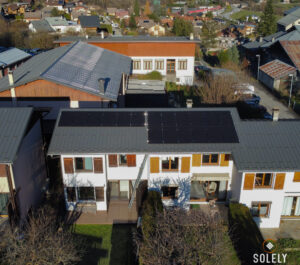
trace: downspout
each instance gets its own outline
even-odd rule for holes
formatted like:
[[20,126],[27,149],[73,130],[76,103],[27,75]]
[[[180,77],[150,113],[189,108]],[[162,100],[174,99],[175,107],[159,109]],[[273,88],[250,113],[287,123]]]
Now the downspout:
[[17,213],[17,209],[16,202],[14,184],[12,177],[12,168],[11,164],[5,166],[6,172],[8,183],[10,193],[12,208],[14,213]]

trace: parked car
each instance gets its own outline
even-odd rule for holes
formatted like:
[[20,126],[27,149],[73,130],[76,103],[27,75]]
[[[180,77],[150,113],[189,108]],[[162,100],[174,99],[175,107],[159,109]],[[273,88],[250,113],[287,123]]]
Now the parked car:
[[260,102],[261,98],[258,96],[254,94],[250,94],[252,95],[249,97],[247,97],[244,99],[245,103],[249,104],[250,105],[258,105]]
[[198,65],[194,67],[195,73],[198,73],[200,71],[208,71],[211,69],[209,67],[202,65]]

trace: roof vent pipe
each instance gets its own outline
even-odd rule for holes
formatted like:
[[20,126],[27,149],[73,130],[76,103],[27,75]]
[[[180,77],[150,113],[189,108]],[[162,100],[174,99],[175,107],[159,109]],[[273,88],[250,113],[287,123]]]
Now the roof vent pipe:
[[192,99],[188,99],[187,98],[186,103],[187,108],[192,108],[193,104],[193,100]]
[[273,108],[272,111],[273,121],[278,121],[279,119],[279,108]]
[[194,34],[192,33],[190,33],[190,40],[194,40]]
[[104,31],[101,31],[100,36],[101,34],[101,39],[104,39]]
[[263,42],[263,37],[259,37],[259,42]]
[[13,72],[10,70],[8,72],[8,76],[9,86],[13,86],[14,84]]

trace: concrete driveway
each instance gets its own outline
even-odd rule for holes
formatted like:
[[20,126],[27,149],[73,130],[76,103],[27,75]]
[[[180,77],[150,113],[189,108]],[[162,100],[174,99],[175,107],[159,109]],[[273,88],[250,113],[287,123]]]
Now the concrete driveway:
[[271,115],[272,113],[272,109],[275,108],[279,108],[280,112],[279,113],[279,119],[300,119],[299,115],[295,113],[292,109],[290,109],[285,105],[279,101],[276,97],[264,88],[262,84],[256,82],[255,87],[255,94],[262,98],[261,99],[260,105],[262,105],[267,108],[267,110]]

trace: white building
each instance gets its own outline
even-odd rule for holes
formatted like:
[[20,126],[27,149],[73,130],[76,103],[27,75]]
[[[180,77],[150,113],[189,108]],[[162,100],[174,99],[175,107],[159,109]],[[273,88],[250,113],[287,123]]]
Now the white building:
[[60,112],[49,149],[48,155],[53,156],[60,155],[67,210],[73,210],[78,206],[96,211],[106,211],[113,200],[125,200],[129,205],[140,198],[144,187],[160,191],[165,206],[180,206],[188,209],[191,204],[222,203],[236,201],[246,205],[250,208],[255,220],[260,227],[278,227],[280,220],[300,216],[300,205],[298,201],[300,196],[300,180],[299,145],[300,121],[276,121],[276,114],[274,121],[241,121],[236,110],[231,108],[205,109],[114,109],[64,110]]

